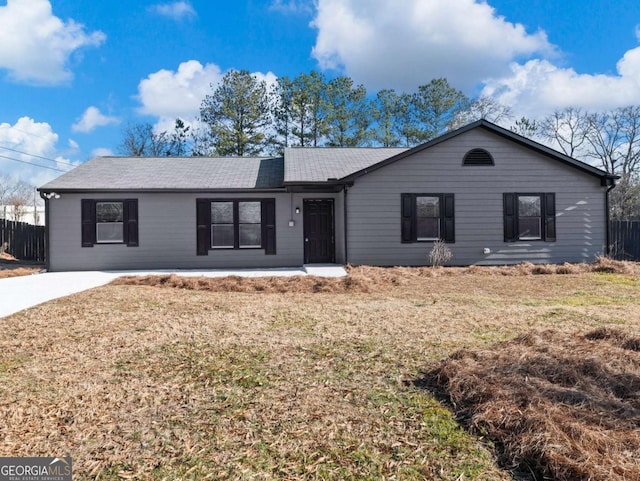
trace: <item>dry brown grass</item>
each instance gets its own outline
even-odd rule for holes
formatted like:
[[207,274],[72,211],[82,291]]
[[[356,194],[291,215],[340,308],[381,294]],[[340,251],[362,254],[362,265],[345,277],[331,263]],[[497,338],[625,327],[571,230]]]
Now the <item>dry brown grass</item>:
[[40,272],[41,268],[25,267],[20,267],[16,268],[0,268],[0,279],[21,276],[31,275]]
[[3,251],[0,255],[0,279],[5,278],[35,274],[42,269],[42,265],[35,262],[21,261],[10,254]]
[[426,384],[444,389],[457,414],[476,432],[488,437],[502,447],[504,461],[534,474],[536,479],[552,479],[562,481],[619,481],[640,479],[640,339],[618,329],[600,328],[583,335],[566,334],[553,330],[525,334],[482,351],[460,350],[427,375]]
[[[289,289],[284,295],[274,281],[243,279],[181,280],[170,278],[159,284],[186,287],[169,289],[142,285],[110,285],[54,301],[0,320],[0,451],[5,455],[72,454],[76,479],[370,479],[505,480],[511,477],[496,466],[491,450],[478,437],[467,433],[431,394],[412,385],[426,366],[461,349],[480,349],[530,331],[553,328],[564,335],[582,335],[599,327],[620,328],[631,333],[640,331],[640,279],[635,275],[604,272],[557,275],[504,275],[519,267],[456,274],[457,269],[381,269],[360,267],[350,270],[351,280],[281,279]],[[251,292],[233,292],[240,285]]]

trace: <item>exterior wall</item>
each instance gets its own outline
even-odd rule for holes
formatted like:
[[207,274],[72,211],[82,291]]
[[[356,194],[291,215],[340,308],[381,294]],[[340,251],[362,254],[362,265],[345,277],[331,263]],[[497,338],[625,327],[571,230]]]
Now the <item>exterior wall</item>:
[[[123,270],[245,268],[302,266],[303,262],[303,232],[302,199],[307,198],[335,198],[336,252],[336,262],[344,262],[344,253],[342,211],[343,211],[342,194],[307,194],[263,193],[248,194],[194,193],[146,193],[124,192],[119,194],[80,194],[62,193],[60,198],[49,200],[49,267],[51,271],[88,270]],[[207,256],[196,256],[196,198],[276,198],[276,255],[264,255],[264,249],[210,250]],[[112,245],[103,244],[85,248],[81,247],[81,201],[83,199],[138,199],[138,219],[139,247],[129,247],[120,244]],[[301,214],[295,215],[295,207],[301,207]],[[295,220],[295,227],[289,227],[289,219]]]
[[[455,244],[448,244],[453,254],[451,265],[494,264],[508,264],[528,261],[536,263],[589,262],[603,252],[606,243],[605,188],[600,186],[600,179],[558,162],[482,129],[475,129],[356,179],[347,196],[348,216],[348,262],[355,264],[386,265],[427,265],[432,242],[401,244],[401,193],[455,193]],[[503,196],[505,192],[533,193],[556,192],[556,242],[531,241],[504,243],[503,222]],[[482,148],[492,153],[495,166],[462,166],[463,155],[473,148]],[[485,256],[483,248],[489,248],[491,253]]]

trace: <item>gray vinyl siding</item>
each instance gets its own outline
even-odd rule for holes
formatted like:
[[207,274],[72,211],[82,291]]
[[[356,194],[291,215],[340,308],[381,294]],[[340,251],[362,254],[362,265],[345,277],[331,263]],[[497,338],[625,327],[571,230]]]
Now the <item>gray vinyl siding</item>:
[[[309,195],[274,193],[228,194],[194,193],[147,193],[123,192],[118,194],[90,194],[62,193],[60,198],[49,201],[49,267],[51,271],[90,270],[121,270],[246,268],[302,266],[303,262],[303,214],[295,215],[295,207],[302,207],[303,198],[335,198],[336,252],[336,262],[344,262],[343,224],[342,217],[343,206],[341,194],[329,194]],[[276,255],[265,255],[264,249],[210,250],[207,256],[196,256],[196,198],[247,198],[276,198]],[[139,246],[97,244],[92,247],[81,247],[81,199],[138,199],[138,220]],[[289,219],[295,220],[295,227],[289,227]]]
[[[605,188],[600,186],[600,179],[481,129],[474,129],[358,178],[348,194],[348,251],[350,263],[378,265],[426,265],[431,242],[401,244],[401,193],[453,193],[455,197],[455,243],[448,244],[453,254],[451,265],[494,264],[508,264],[528,261],[536,263],[589,262],[603,252],[606,241],[605,202]],[[532,241],[504,243],[503,220],[503,196],[505,192],[532,193],[555,192],[557,242]],[[482,148],[492,153],[496,166],[462,166],[463,155],[473,148]],[[492,251],[487,255],[483,254],[484,247]]]

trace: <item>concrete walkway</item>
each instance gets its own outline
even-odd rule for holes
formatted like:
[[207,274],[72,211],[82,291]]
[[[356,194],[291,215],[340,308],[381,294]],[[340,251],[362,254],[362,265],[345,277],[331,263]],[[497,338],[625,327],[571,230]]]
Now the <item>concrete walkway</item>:
[[326,277],[338,277],[345,276],[346,272],[342,266],[336,265],[315,265],[298,268],[247,269],[229,270],[166,270],[144,271],[92,271],[43,273],[26,276],[0,279],[0,318],[48,301],[107,284],[118,277],[129,276],[164,275],[175,274],[180,276],[199,277],[219,277],[232,276],[255,277],[311,275]]

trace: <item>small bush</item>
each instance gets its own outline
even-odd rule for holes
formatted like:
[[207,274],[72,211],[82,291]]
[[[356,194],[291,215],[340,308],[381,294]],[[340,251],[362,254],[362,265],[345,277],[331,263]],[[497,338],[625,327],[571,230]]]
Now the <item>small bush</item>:
[[452,257],[452,253],[444,241],[439,239],[434,242],[431,250],[429,253],[429,261],[433,267],[438,267],[443,265],[447,263]]

